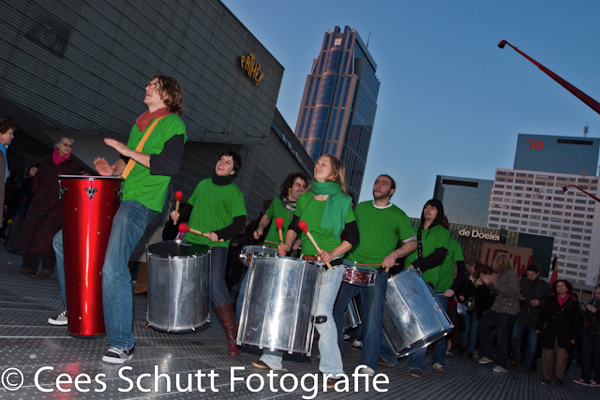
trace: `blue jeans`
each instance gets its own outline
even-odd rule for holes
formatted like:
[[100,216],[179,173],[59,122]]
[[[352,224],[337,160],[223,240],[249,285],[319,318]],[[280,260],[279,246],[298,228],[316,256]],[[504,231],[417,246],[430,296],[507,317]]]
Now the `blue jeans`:
[[600,334],[593,334],[587,331],[585,331],[582,344],[582,360],[581,379],[589,383],[592,379],[597,382],[600,382]]
[[362,320],[363,346],[361,350],[361,364],[369,367],[378,373],[378,361],[381,349],[382,331],[382,317],[386,291],[387,287],[388,272],[382,271],[376,278],[374,287],[361,287],[342,282],[334,309],[334,317],[337,328],[338,344],[341,354],[344,355],[343,326],[343,314],[347,307],[351,299],[360,293],[363,311]]
[[[319,288],[319,296],[315,316],[324,316],[328,318],[325,322],[315,324],[320,336],[318,344],[319,345],[320,361],[319,369],[321,373],[336,376],[343,374],[343,368],[340,350],[337,341],[337,330],[333,315],[334,304],[341,284],[344,271],[344,267],[339,265],[322,273]],[[273,369],[278,370],[282,370],[282,352],[277,351],[273,352],[264,350],[261,360]]]
[[[508,338],[515,316],[504,313],[498,313],[490,309],[483,314],[479,323],[478,330],[478,334],[482,351],[484,356],[493,360],[495,364],[507,369],[508,367]],[[494,347],[492,340],[492,334],[495,329],[496,335],[496,346]]]
[[64,262],[63,237],[61,228],[53,238],[53,247],[55,252],[56,260],[56,269],[63,306],[63,311],[66,310],[66,292],[65,285]]
[[211,299],[215,307],[231,304],[232,300],[225,282],[225,276],[227,264],[227,260],[228,248],[224,247],[211,247],[210,264],[211,262],[210,271],[210,283]]
[[[427,346],[411,353],[408,358],[407,365],[408,370],[416,369],[422,371],[425,369],[426,363]],[[440,364],[443,368],[445,365],[446,343],[446,337],[444,337],[432,344],[434,351],[432,361],[433,364]],[[437,293],[436,297],[440,305],[445,312],[447,311],[448,303],[448,298],[443,295],[443,293]]]
[[239,321],[241,316],[245,294],[247,290],[248,281],[250,273],[250,267],[244,267],[243,277],[239,285],[238,297],[236,301],[236,312],[237,320]]
[[464,316],[466,330],[467,331],[463,332],[461,346],[466,349],[467,343],[470,335],[470,340],[468,349],[468,353],[472,354],[474,353],[477,341],[477,332],[478,324],[477,315],[474,309],[471,315],[468,314]]
[[538,337],[535,333],[535,326],[528,326],[519,320],[515,320],[512,332],[512,337],[513,359],[516,363],[520,360],[522,336],[526,329],[527,331],[527,348],[525,349],[525,353],[523,357],[523,369],[530,369],[534,358],[538,339]]

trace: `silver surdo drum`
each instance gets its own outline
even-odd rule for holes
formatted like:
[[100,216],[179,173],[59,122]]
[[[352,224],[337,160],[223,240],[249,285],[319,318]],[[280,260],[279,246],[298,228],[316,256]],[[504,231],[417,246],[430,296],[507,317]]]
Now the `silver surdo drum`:
[[147,246],[148,297],[147,322],[150,327],[160,331],[174,333],[192,331],[210,321],[210,292],[209,288],[210,276],[210,249],[206,246],[177,240],[157,243]]
[[447,335],[453,326],[446,313],[441,307],[431,289],[425,282],[419,270],[412,269],[404,271],[388,280],[383,318],[383,332],[385,337],[398,357],[405,356],[434,342]]
[[360,315],[358,309],[356,301],[356,297],[352,298],[343,314],[343,332],[357,327],[362,323]]
[[260,246],[254,245],[252,246],[245,246],[242,250],[240,254],[240,260],[245,266],[250,266],[253,258],[261,256],[278,256],[278,249],[266,246]]
[[320,269],[311,263],[290,257],[253,257],[238,332],[237,343],[273,350],[310,355],[311,351],[314,328],[313,310],[316,310],[321,273]]
[[358,286],[365,287],[374,287],[377,276],[377,270],[368,267],[362,266],[358,263],[352,260],[344,259],[343,264],[345,269],[344,274],[342,280],[347,283]]

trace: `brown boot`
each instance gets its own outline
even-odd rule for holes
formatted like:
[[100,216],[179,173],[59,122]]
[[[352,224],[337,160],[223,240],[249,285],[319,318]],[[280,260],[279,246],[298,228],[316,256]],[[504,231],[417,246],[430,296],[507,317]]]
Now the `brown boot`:
[[221,306],[215,307],[222,323],[224,328],[228,343],[228,352],[229,356],[234,357],[238,356],[242,351],[237,347],[236,343],[237,333],[237,326],[236,317],[234,312],[232,303]]
[[41,269],[38,275],[41,277],[46,277],[52,274],[55,271],[52,269],[43,269],[45,268]]
[[25,268],[21,268],[19,271],[20,274],[33,275],[34,275],[38,272],[36,270]]

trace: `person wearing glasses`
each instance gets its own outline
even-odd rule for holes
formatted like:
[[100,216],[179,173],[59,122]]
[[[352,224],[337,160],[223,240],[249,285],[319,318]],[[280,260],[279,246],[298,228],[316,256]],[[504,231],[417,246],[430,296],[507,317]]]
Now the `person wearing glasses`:
[[[135,340],[132,331],[132,294],[128,262],[135,246],[142,236],[147,225],[154,216],[162,211],[171,178],[178,170],[183,154],[186,137],[186,128],[180,117],[183,111],[183,93],[180,84],[172,77],[157,75],[151,79],[145,87],[144,103],[148,110],[141,114],[132,128],[126,145],[114,139],[105,138],[104,142],[122,156],[113,165],[103,158],[96,158],[93,165],[101,176],[121,176],[125,179],[122,188],[122,200],[114,218],[102,272],[102,288],[104,316],[109,348],[102,361],[119,365],[132,358]],[[63,301],[65,305],[63,241],[62,230],[54,238],[54,248],[56,252],[58,277]],[[66,310],[48,322],[54,325],[66,325],[68,320]]]

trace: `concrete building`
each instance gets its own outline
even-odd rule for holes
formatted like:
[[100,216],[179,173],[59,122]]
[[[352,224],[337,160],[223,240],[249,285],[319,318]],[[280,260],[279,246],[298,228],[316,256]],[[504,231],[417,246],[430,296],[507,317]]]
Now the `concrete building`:
[[346,25],[343,32],[336,26],[334,30],[325,33],[319,56],[313,62],[311,72],[308,76],[295,130],[296,135],[314,162],[323,154],[333,154],[344,162],[346,169],[346,183],[353,197],[357,200],[360,193],[377,107],[377,100],[380,83],[375,74],[377,67],[367,47],[355,30]]
[[101,156],[113,163],[119,155],[103,143],[103,137],[112,136],[124,141],[137,117],[146,109],[143,103],[144,88],[149,78],[158,73],[174,76],[184,88],[184,116],[188,138],[180,171],[173,179],[174,186],[188,198],[198,181],[209,176],[220,153],[225,149],[233,149],[241,153],[244,165],[236,181],[245,195],[249,219],[257,217],[264,200],[278,195],[278,185],[288,173],[303,170],[312,174],[313,163],[275,108],[284,68],[275,58],[219,0],[169,2],[164,0],[136,2],[121,0],[107,1],[59,0],[51,2],[34,0],[26,2],[2,1],[0,48],[0,113],[11,117],[18,126],[15,143],[23,147],[29,164],[50,151],[53,142],[62,135],[72,136],[77,140],[73,152],[83,167],[91,171],[93,158]]

